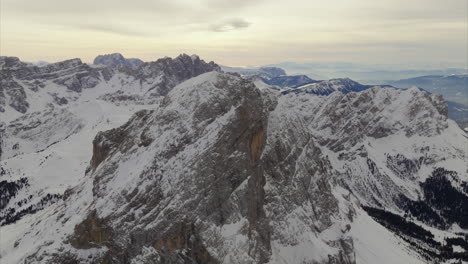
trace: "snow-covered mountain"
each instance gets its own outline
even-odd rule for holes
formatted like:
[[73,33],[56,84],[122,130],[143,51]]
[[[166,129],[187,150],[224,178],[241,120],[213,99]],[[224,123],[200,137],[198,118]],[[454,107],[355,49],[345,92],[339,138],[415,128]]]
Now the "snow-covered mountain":
[[166,58],[143,64],[136,69],[88,66],[77,60],[41,67],[31,67],[12,57],[0,58],[2,82],[1,99],[0,151],[0,259],[2,263],[434,263],[468,262],[468,196],[467,135],[447,116],[447,106],[442,97],[413,88],[405,90],[388,87],[362,87],[347,79],[319,82],[312,87],[291,89],[289,94],[261,82],[222,72],[214,62],[206,63],[195,56],[182,55],[174,59]]
[[422,88],[429,92],[443,95],[448,102],[449,110],[449,117],[457,122],[462,129],[466,129],[468,132],[468,74],[453,74],[449,75],[436,75],[422,76],[413,78],[386,82],[400,88],[409,88],[413,86],[421,87]]
[[168,57],[152,62],[148,62],[141,65],[136,69],[126,68],[116,68],[100,66],[96,67],[82,63],[80,59],[74,59],[38,67],[24,63],[15,57],[0,57],[1,82],[0,99],[0,113],[5,120],[17,117],[21,114],[41,110],[47,105],[55,105],[66,104],[70,101],[75,101],[84,90],[94,88],[99,91],[105,91],[107,99],[118,100],[125,100],[131,97],[147,98],[166,94],[171,88],[183,81],[202,73],[221,69],[213,62],[207,63],[196,56],[189,56],[184,54],[173,59]]
[[[340,78],[338,79],[334,79],[316,82],[309,83],[302,86],[294,87],[296,89],[288,89],[283,92],[283,94],[294,93],[305,93],[319,95],[329,95],[334,92],[338,91],[345,94],[351,92],[359,92],[375,86],[373,85],[364,85],[354,81],[348,78]],[[389,87],[387,84],[381,87]]]

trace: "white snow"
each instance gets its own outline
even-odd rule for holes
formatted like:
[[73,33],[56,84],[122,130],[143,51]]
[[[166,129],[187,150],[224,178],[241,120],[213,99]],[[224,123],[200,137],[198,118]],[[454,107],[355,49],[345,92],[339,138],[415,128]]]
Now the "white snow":
[[373,264],[377,263],[382,264],[399,264],[403,263],[414,264],[425,264],[426,262],[409,249],[407,243],[401,239],[376,222],[363,211],[359,210],[356,218],[353,222],[350,232],[354,239],[355,252],[356,256],[356,263],[363,264]]

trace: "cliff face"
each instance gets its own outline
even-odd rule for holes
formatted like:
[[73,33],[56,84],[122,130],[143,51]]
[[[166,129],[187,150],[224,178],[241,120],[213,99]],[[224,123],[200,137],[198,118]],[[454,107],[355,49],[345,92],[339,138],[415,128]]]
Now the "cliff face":
[[[260,93],[251,83],[225,75],[210,73],[193,79],[191,84],[184,83],[173,90],[163,101],[158,110],[139,114],[123,127],[106,132],[97,138],[95,150],[107,144],[111,150],[101,164],[95,166],[93,193],[99,217],[105,219],[113,229],[114,236],[106,256],[112,263],[125,262],[125,258],[134,258],[141,254],[140,250],[145,246],[164,252],[160,257],[173,260],[180,259],[216,263],[225,256],[230,249],[229,244],[220,245],[222,237],[214,227],[241,222],[239,236],[248,237],[239,251],[230,253],[234,255],[250,252],[245,258],[266,263],[269,256],[269,232],[263,208],[263,169],[259,159],[264,146],[268,112]],[[121,175],[129,184],[125,187],[119,185],[121,170],[131,169],[135,179],[128,178],[125,172]],[[129,163],[140,161],[142,166],[132,166],[123,161],[131,156]],[[125,243],[130,237],[134,244],[130,249]],[[108,201],[118,201],[111,205]],[[117,188],[110,192],[108,188]]]

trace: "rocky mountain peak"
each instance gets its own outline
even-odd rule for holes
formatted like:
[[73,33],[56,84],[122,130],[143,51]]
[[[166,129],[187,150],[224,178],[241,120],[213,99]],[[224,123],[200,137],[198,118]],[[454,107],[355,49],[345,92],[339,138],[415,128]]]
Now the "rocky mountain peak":
[[263,75],[268,78],[272,78],[284,75],[286,75],[286,74],[285,70],[277,67],[262,67],[259,69],[262,73],[263,71]]
[[110,67],[114,67],[125,66],[132,68],[136,68],[145,63],[141,60],[136,58],[124,58],[123,54],[117,53],[111,53],[113,54],[99,55],[94,59],[93,64],[98,65],[105,65]]
[[148,62],[144,64],[138,69],[137,76],[146,80],[155,79],[158,81],[151,85],[149,89],[153,94],[162,95],[166,95],[170,89],[183,81],[207,72],[216,71],[221,71],[221,68],[217,64],[212,61],[208,63],[196,56],[190,56],[186,54],[181,54],[175,58],[165,57],[153,62]]
[[22,63],[18,57],[16,57],[0,56],[0,69],[19,69],[17,68],[25,67],[27,64],[23,62]]
[[[181,54],[175,58],[166,57],[157,60],[157,61],[145,63],[144,68],[148,68],[161,69],[171,71],[177,71],[181,72],[183,71],[187,71],[186,75],[188,76],[190,75],[195,76],[205,72],[212,71],[221,71],[220,67],[212,61],[208,63],[201,59],[196,55],[190,56],[186,54]],[[153,71],[156,73],[158,71]]]

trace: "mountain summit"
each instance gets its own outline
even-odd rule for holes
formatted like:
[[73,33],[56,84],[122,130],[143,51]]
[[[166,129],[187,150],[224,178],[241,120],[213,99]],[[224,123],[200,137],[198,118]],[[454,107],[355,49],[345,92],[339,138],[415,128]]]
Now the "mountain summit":
[[144,63],[142,60],[135,58],[125,58],[119,53],[114,53],[112,54],[100,55],[95,58],[93,64],[98,65],[105,65],[111,67],[126,66],[132,68],[136,68]]

